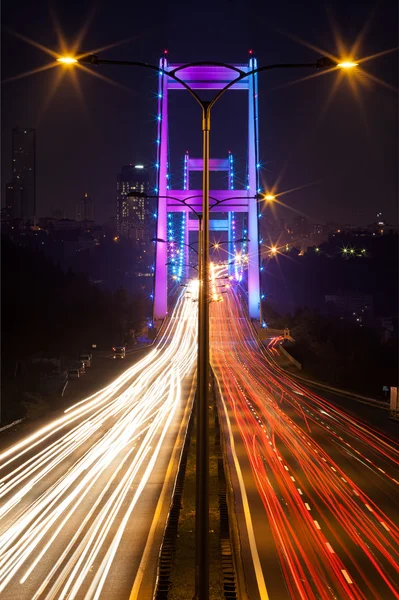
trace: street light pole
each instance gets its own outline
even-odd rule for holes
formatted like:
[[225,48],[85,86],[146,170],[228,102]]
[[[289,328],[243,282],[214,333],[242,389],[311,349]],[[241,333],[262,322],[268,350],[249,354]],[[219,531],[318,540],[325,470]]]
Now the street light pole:
[[202,351],[198,355],[197,419],[196,474],[197,481],[196,490],[195,565],[195,600],[207,600],[209,596],[209,570],[208,566],[209,532],[209,406],[208,398],[209,394],[209,304],[208,300],[209,294],[209,153],[210,131],[210,105],[207,101],[202,103],[203,161],[203,175],[202,179],[203,203],[203,216],[200,228],[200,242],[199,246],[201,271],[200,270],[199,316],[198,325],[199,347]]
[[[209,528],[208,476],[209,472],[208,457],[209,444],[208,437],[209,349],[209,222],[209,161],[210,115],[212,107],[226,91],[243,79],[266,70],[308,68],[352,68],[358,64],[348,61],[338,64],[327,57],[319,58],[315,63],[275,64],[264,66],[248,71],[221,62],[196,62],[178,66],[171,70],[166,70],[158,66],[136,61],[122,61],[101,59],[96,55],[85,55],[76,58],[70,57],[61,57],[56,59],[65,64],[84,63],[97,66],[102,64],[140,67],[152,70],[173,79],[189,92],[201,107],[202,113],[203,153],[203,194],[202,217],[199,224],[200,230],[199,269],[198,360],[197,387],[197,458],[196,473],[197,479],[196,502],[196,553],[195,576],[195,600],[209,600],[208,546]],[[194,90],[181,78],[177,76],[178,72],[190,66],[212,66],[229,68],[238,75],[221,89],[210,102],[201,100]]]

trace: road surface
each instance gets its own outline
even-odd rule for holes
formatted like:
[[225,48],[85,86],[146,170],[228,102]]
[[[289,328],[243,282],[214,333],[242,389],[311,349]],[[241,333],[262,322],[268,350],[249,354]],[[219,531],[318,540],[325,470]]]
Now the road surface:
[[211,304],[211,358],[221,398],[222,425],[227,436],[229,458],[235,497],[245,576],[250,599],[293,600],[331,599],[384,600],[399,598],[399,447],[396,442],[290,378],[271,360],[256,338],[251,324],[246,318],[237,294],[232,291],[223,301]]
[[197,304],[191,301],[198,291],[194,286],[190,293],[183,291],[161,338],[143,359],[127,369],[108,386],[67,409],[63,415],[0,454],[0,596],[6,600],[67,599],[87,600],[101,598],[112,600],[152,598],[158,552],[167,515],[179,456],[191,407],[196,354]]

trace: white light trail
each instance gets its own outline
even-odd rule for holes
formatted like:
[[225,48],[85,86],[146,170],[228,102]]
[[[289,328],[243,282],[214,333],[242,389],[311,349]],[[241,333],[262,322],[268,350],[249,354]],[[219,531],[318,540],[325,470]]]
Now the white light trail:
[[[50,568],[29,600],[62,598],[93,600],[99,598],[125,530],[159,457],[167,434],[182,406],[181,381],[193,371],[196,357],[197,311],[198,281],[189,285],[192,296],[187,299],[183,291],[164,333],[154,349],[141,361],[128,369],[111,384],[65,411],[65,415],[0,454],[0,594],[17,576],[21,586],[18,597],[24,598],[23,585],[48,555]],[[66,531],[70,532],[66,546],[59,549],[59,537]],[[83,518],[76,516],[86,504],[88,509]]]

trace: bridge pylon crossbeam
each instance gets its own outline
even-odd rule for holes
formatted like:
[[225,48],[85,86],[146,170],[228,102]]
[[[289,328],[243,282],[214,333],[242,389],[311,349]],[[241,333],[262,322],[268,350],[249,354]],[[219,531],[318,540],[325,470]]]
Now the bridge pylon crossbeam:
[[[228,159],[210,157],[209,167],[211,171],[224,171],[228,173],[227,189],[210,191],[211,213],[228,213],[227,221],[211,219],[210,227],[219,231],[228,230],[228,241],[234,245],[235,213],[247,213],[247,217],[248,291],[249,314],[252,318],[259,319],[260,311],[260,282],[259,259],[258,208],[256,197],[259,190],[258,123],[258,98],[257,75],[253,74],[232,85],[230,91],[243,90],[248,94],[248,157],[246,190],[234,190],[233,156],[229,153]],[[165,72],[171,71],[182,65],[169,64],[165,55],[161,58],[158,91],[157,183],[155,190],[158,196],[157,239],[166,239],[167,212],[202,212],[202,190],[191,190],[189,181],[190,172],[203,170],[203,158],[190,158],[187,151],[184,161],[184,190],[169,190],[168,157],[168,91],[184,89],[182,85],[169,77]],[[238,73],[235,68],[245,73],[256,69],[256,60],[252,55],[246,65],[232,65],[233,69],[220,65],[193,65],[177,70],[178,77],[194,90],[220,90],[235,79]],[[154,292],[154,318],[164,318],[167,313],[167,275],[166,244],[157,243],[156,248],[155,281]],[[193,224],[198,225],[195,219],[186,218],[184,235],[185,253],[188,259],[187,248],[189,231],[194,229]]]

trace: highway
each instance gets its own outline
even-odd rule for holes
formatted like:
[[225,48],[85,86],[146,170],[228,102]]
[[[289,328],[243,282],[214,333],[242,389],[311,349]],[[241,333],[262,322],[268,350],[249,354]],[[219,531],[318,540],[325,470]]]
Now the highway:
[[[252,325],[246,317],[237,293],[232,288],[223,301],[211,303],[211,359],[220,395],[221,424],[226,435],[228,456],[234,492],[245,579],[250,600],[260,599],[327,600],[331,599],[382,600],[399,598],[399,446],[396,442],[331,402],[300,385],[279,368],[257,340]],[[220,271],[213,269],[213,277],[220,276]]]
[[158,554],[181,448],[192,404],[197,350],[197,303],[191,301],[198,295],[198,283],[192,282],[182,292],[159,340],[149,353],[103,389],[67,409],[64,414],[6,450],[0,456],[0,596],[6,600],[69,599],[88,600],[102,598],[109,600],[129,600],[152,598]]

